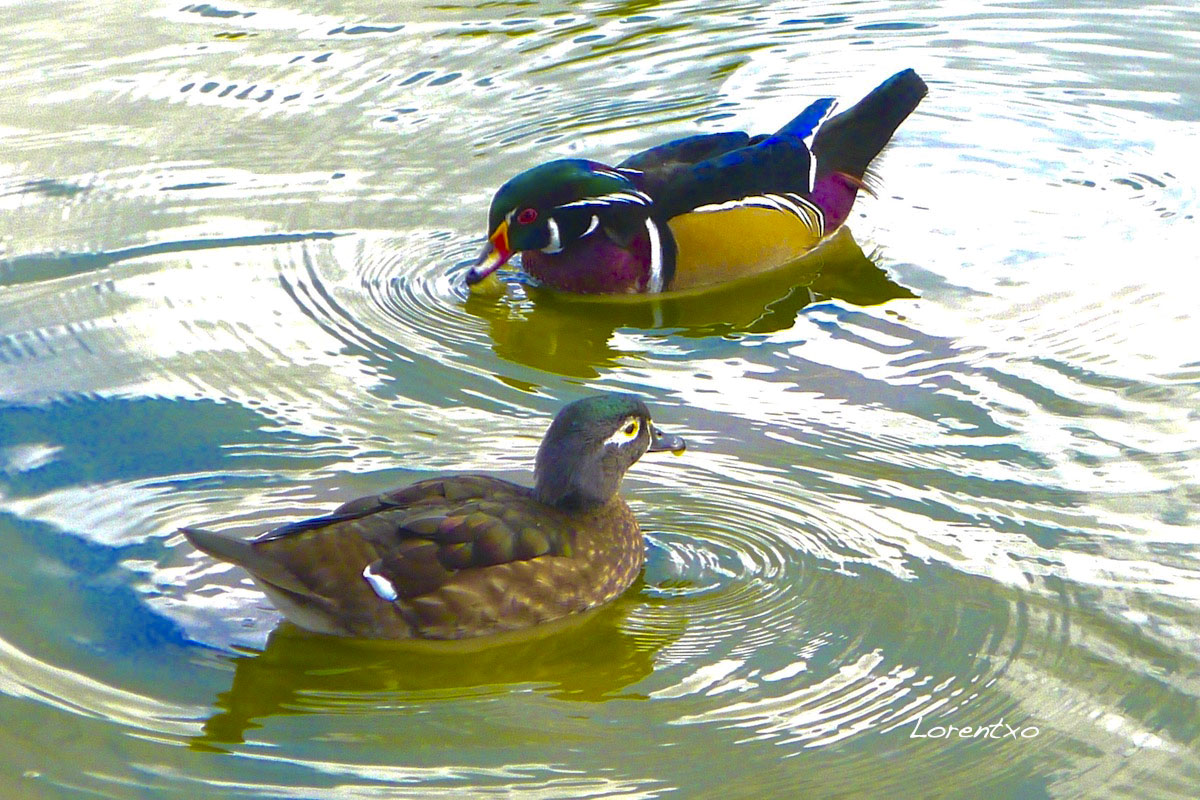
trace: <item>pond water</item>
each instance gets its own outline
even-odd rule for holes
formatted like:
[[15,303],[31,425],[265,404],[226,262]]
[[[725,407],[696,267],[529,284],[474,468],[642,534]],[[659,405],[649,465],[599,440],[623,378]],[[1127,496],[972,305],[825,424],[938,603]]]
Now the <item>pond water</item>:
[[[1195,797],[1200,791],[1200,315],[1197,304],[1200,15],[1190,3],[698,2],[96,2],[5,3],[0,45],[0,788],[12,798],[745,797]],[[623,490],[649,538],[645,580],[604,613],[551,637],[462,652],[423,652],[309,636],[287,629],[242,574],[193,551],[175,531],[187,523],[251,533],[328,510],[338,501],[447,471],[484,470],[525,481],[542,431],[562,403],[604,389],[644,394],[660,425],[689,439],[687,455],[637,464]],[[772,130],[816,96],[853,98],[909,65],[931,88],[878,164],[878,197],[863,197],[831,253],[749,287],[664,303],[584,303],[544,293],[508,274],[503,295],[467,294],[461,279],[481,243],[490,193],[511,174],[556,156],[609,160],[691,131]]]

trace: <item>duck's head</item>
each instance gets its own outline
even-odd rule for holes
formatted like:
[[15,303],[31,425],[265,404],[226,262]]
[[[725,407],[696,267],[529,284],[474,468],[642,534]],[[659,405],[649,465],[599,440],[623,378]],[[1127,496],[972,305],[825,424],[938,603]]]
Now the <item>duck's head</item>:
[[580,159],[562,159],[545,163],[521,173],[506,182],[495,194],[489,210],[488,241],[466,278],[468,285],[477,283],[505,264],[516,253],[528,251],[556,254],[577,240],[592,233],[601,223],[601,213],[608,209],[627,207],[647,209],[651,199],[640,191],[625,173],[597,162]]
[[541,502],[569,509],[585,508],[605,504],[618,492],[621,480],[628,468],[647,452],[670,451],[680,455],[687,446],[682,438],[662,433],[653,423],[645,404],[635,395],[613,393],[595,396],[572,402],[560,411],[546,433],[538,452],[535,470],[535,494]]

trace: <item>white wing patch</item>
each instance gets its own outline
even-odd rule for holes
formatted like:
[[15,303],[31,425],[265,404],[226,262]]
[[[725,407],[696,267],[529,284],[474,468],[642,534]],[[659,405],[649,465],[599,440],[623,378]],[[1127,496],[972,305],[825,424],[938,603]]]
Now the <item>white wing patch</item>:
[[378,562],[373,562],[365,567],[362,574],[372,589],[380,598],[390,602],[394,602],[398,598],[398,594],[393,583],[384,576],[374,570]]

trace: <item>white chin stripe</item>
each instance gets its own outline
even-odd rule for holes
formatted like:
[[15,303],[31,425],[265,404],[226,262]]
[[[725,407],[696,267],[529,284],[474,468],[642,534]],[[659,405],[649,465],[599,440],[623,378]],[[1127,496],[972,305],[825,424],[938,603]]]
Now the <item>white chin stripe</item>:
[[563,251],[558,224],[553,217],[547,217],[547,226],[550,232],[550,242],[540,251],[549,254],[553,254]]
[[651,218],[647,217],[645,223],[649,238],[650,255],[651,259],[649,280],[647,287],[648,292],[657,293],[663,290],[663,255],[660,234],[657,226]]

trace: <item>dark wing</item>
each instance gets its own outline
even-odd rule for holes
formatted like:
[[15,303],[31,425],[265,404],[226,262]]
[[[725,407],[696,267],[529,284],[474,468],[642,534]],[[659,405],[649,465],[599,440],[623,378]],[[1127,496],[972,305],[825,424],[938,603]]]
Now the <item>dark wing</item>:
[[608,601],[625,589],[641,565],[641,538],[631,512],[620,503],[603,526],[609,562],[596,566],[595,531],[578,530],[572,517],[536,501],[528,488],[484,476],[458,476],[422,482],[404,489],[347,503],[329,516],[286,526],[250,542],[227,534],[189,528],[182,531],[197,548],[247,569],[283,614],[302,627],[322,632],[385,638],[457,638],[526,627],[582,611]]
[[768,194],[792,193],[807,197],[812,190],[812,154],[806,140],[812,137],[812,153],[816,153],[817,179],[831,172],[841,172],[861,180],[867,167],[926,93],[926,85],[910,68],[891,77],[848,110],[830,118],[834,103],[830,97],[816,100],[773,135],[749,137],[741,133],[711,134],[677,140],[630,157],[619,168],[644,170],[647,191],[656,201],[656,216],[664,221],[697,207]]
[[807,107],[778,131],[776,135],[790,135],[806,141],[823,123],[832,111],[836,103],[835,98],[827,97],[814,101]]
[[743,131],[696,135],[671,141],[631,156],[619,165],[617,169],[638,171],[641,175],[629,175],[639,188],[651,195],[667,212],[659,218],[669,218],[698,205],[721,202],[766,193],[798,192],[806,195],[809,190],[809,154],[805,142],[824,121],[834,105],[833,98],[823,98],[813,102],[772,136],[759,135],[752,138]]
[[738,132],[693,135],[664,143],[633,155],[618,165],[617,169],[624,171],[639,189],[656,198],[663,188],[696,164],[747,145],[751,139],[746,133]]
[[397,491],[351,501],[325,517],[285,526],[254,541],[255,550],[288,570],[315,594],[335,598],[349,586],[370,588],[384,600],[408,600],[438,589],[463,570],[528,560],[547,555],[570,555],[574,531],[557,516],[548,519],[546,508],[534,500],[526,488],[484,476],[460,476],[421,482]]
[[802,139],[788,134],[777,134],[759,139],[748,145],[705,160],[677,173],[656,198],[656,217],[668,219],[701,206],[767,194],[797,193],[806,197],[810,190],[810,154]]

